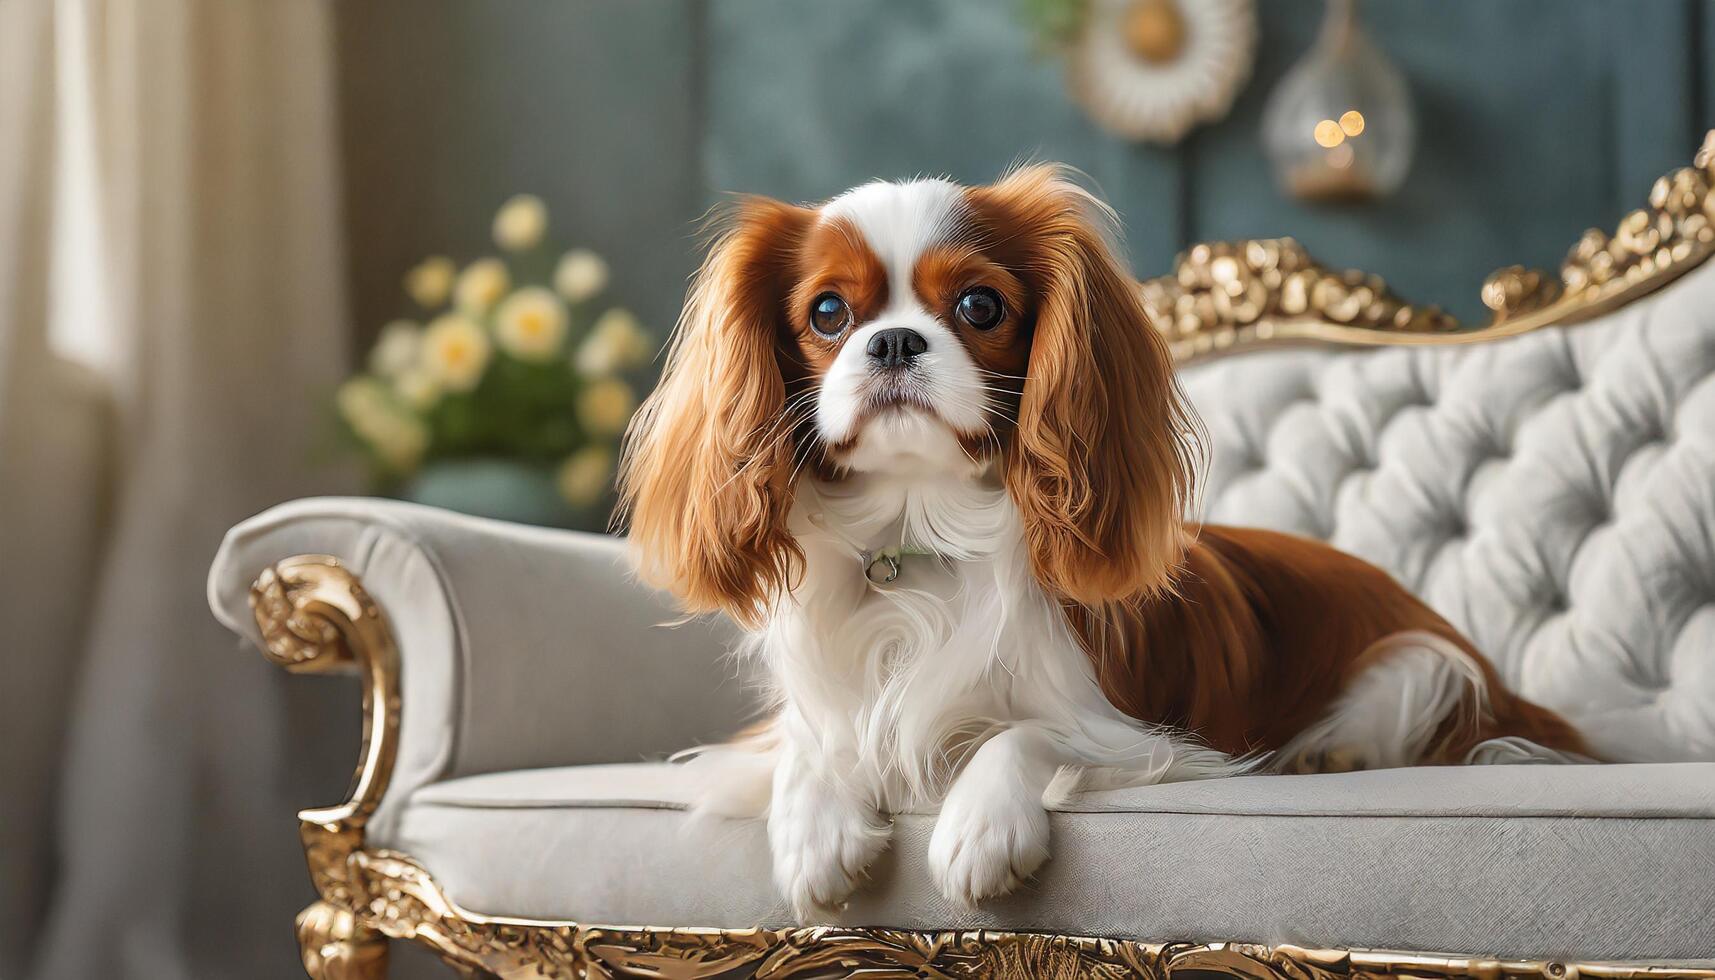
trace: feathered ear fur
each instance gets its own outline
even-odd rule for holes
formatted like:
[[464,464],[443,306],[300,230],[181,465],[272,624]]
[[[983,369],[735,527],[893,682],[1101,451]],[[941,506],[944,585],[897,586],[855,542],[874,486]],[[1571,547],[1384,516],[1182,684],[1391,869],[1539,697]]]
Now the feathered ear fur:
[[1004,477],[1021,513],[1036,575],[1048,589],[1062,598],[1087,605],[1135,601],[1168,591],[1184,550],[1183,514],[1193,492],[1195,422],[1178,387],[1165,341],[1151,324],[1137,287],[1111,246],[1114,213],[1053,166],[1033,166],[1019,170],[993,186],[973,192],[973,204],[1025,251],[1018,259],[1036,295],[1036,320],[1015,438],[1009,450]]
[[758,625],[770,601],[785,590],[801,568],[804,556],[787,531],[793,435],[784,425],[785,387],[779,353],[786,279],[791,256],[814,212],[764,198],[743,201],[728,229],[714,240],[707,260],[695,276],[659,384],[631,422],[619,474],[620,522],[627,526],[643,580],[674,592],[688,612],[724,611],[746,626]]

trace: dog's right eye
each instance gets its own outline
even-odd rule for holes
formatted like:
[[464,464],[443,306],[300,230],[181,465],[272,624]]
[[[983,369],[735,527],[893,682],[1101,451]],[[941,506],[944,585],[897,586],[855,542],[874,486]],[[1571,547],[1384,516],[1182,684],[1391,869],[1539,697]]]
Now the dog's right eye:
[[817,333],[829,338],[836,338],[849,326],[851,319],[851,311],[845,301],[835,293],[829,292],[818,295],[811,305],[810,316],[811,325]]

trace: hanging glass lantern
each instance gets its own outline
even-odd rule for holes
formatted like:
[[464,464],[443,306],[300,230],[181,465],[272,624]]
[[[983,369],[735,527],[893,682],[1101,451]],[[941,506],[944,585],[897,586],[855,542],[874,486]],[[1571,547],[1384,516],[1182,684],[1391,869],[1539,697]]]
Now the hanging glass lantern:
[[1311,51],[1283,77],[1268,100],[1263,119],[1263,142],[1282,189],[1296,198],[1320,201],[1353,201],[1385,196],[1398,189],[1407,174],[1415,144],[1416,124],[1408,88],[1402,73],[1366,35],[1357,21],[1356,0],[1328,0],[1321,32]]

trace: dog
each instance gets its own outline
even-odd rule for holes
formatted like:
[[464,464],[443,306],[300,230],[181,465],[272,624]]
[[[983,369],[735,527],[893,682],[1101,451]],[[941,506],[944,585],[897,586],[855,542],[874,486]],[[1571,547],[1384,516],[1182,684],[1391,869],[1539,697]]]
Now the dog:
[[632,422],[620,470],[620,510],[644,581],[673,592],[688,613],[724,612],[748,631],[745,650],[765,667],[769,708],[761,724],[692,761],[708,776],[698,809],[727,816],[766,816],[777,886],[805,921],[837,910],[889,840],[888,811],[940,804],[927,861],[946,899],[967,906],[1014,889],[1049,857],[1046,797],[1062,772],[1110,784],[1213,777],[1255,770],[1306,772],[1465,762],[1488,743],[1580,756],[1586,744],[1562,718],[1509,692],[1473,644],[1381,570],[1318,542],[1275,532],[1185,523],[1200,459],[1196,418],[1178,388],[1168,350],[1117,253],[1117,216],[1058,166],[1033,164],[979,188],[937,179],[869,183],[814,207],[756,198],[737,203],[694,280],[659,384]]

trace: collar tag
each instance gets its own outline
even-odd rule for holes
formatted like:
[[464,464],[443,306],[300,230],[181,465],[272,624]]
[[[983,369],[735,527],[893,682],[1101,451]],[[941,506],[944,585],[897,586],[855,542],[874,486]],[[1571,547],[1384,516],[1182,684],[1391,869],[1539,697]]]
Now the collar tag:
[[864,569],[865,578],[873,585],[879,586],[890,584],[898,578],[901,565],[901,548],[885,548],[872,551],[860,551],[860,560]]

